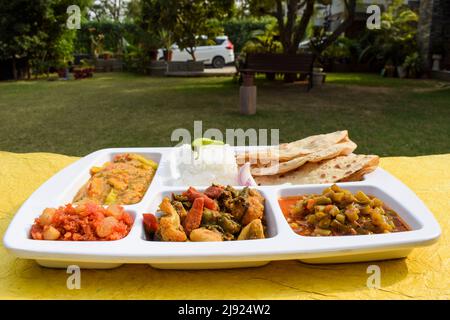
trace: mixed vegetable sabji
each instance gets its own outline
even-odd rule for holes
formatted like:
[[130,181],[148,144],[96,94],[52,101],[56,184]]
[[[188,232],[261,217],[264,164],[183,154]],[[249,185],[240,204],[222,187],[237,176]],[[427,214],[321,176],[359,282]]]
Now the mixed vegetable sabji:
[[158,241],[216,241],[261,239],[265,237],[264,203],[265,199],[257,190],[246,187],[241,190],[237,190],[230,186],[212,185],[202,193],[192,187],[182,194],[172,194],[172,198],[165,197],[159,207],[162,214],[159,218],[149,213],[143,215],[145,231],[148,239]]
[[335,184],[324,190],[321,195],[314,194],[295,197],[286,197],[279,200],[280,205],[291,227],[296,233],[306,236],[327,236],[367,234],[397,232],[410,230],[409,226],[400,218],[396,212],[389,208],[378,198],[369,196],[360,190],[353,195],[349,190],[343,189]]

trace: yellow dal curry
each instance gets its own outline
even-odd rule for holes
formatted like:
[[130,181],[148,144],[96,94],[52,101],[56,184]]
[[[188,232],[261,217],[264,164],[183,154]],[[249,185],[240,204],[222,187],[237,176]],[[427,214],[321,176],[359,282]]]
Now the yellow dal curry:
[[73,200],[74,203],[81,203],[92,202],[103,205],[118,204],[126,205],[129,204],[134,204],[141,201],[153,178],[157,168],[157,163],[140,155],[127,153],[116,155],[111,162],[107,162],[101,167],[92,167],[90,171],[91,177],[87,183],[79,190]]

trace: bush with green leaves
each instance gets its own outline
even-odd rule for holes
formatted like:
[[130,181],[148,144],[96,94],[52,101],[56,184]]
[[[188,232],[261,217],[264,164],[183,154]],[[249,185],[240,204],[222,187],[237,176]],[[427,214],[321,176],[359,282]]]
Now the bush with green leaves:
[[402,66],[403,66],[408,77],[412,78],[416,78],[417,77],[422,73],[423,69],[423,62],[421,57],[419,53],[418,52],[414,52],[406,57],[404,62]]
[[407,56],[417,51],[416,35],[417,29],[418,15],[406,6],[402,0],[394,0],[393,2],[381,16],[381,29],[368,32],[373,35],[373,41],[366,46],[361,53],[361,59],[369,60],[378,59],[384,62],[384,64],[396,66],[401,66]]
[[251,38],[255,37],[255,32],[258,31],[265,30],[266,26],[274,22],[275,18],[268,16],[259,18],[251,17],[240,19],[236,18],[232,18],[221,22],[224,32],[224,34],[228,36],[230,40],[234,45],[234,49],[236,53],[240,53],[245,45]]
[[[22,59],[27,61],[27,65],[32,68],[37,73],[46,72],[50,66],[60,65],[66,63],[70,58],[72,47],[74,32],[65,27],[67,16],[67,9],[69,5],[78,5],[82,10],[89,4],[90,0],[42,0],[38,1],[20,0],[13,1],[0,1],[0,60],[12,60],[14,70],[15,68],[15,59]],[[12,72],[17,75],[16,69]]]
[[91,36],[97,37],[99,35],[103,35],[102,50],[109,51],[115,53],[123,49],[123,38],[127,42],[135,45],[138,41],[137,37],[139,36],[140,32],[139,28],[135,23],[127,22],[103,21],[88,21],[81,24],[81,29],[77,31],[77,35],[74,46],[75,53],[81,53],[92,54],[91,44],[92,44]]
[[325,49],[321,54],[320,59],[327,60],[325,59],[341,62],[357,62],[361,51],[361,44],[359,39],[354,39],[348,38],[344,36],[341,36],[332,44]]
[[265,25],[264,29],[255,30],[251,32],[249,41],[247,41],[242,49],[242,52],[247,53],[283,53],[283,48],[282,44],[279,40],[279,35],[278,26],[275,21],[271,21],[271,22]]

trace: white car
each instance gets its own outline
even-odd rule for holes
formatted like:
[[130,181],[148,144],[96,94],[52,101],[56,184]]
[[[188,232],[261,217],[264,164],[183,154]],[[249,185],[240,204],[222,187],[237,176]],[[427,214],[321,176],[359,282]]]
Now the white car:
[[[196,47],[195,56],[197,61],[203,61],[207,65],[211,65],[215,68],[223,68],[226,64],[233,63],[235,59],[234,52],[234,47],[230,40],[229,40],[227,36],[219,36],[214,39],[215,45],[204,45]],[[185,50],[180,50],[175,43],[172,47],[172,61],[185,61],[192,60],[191,55]],[[158,60],[164,60],[164,50],[159,48],[158,53]],[[203,36],[202,38],[204,41],[205,39]]]

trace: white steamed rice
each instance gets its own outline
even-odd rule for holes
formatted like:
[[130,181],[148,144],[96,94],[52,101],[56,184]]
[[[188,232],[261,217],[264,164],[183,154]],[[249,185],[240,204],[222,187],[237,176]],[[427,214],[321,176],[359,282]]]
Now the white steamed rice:
[[176,149],[173,154],[172,163],[172,173],[174,177],[173,185],[194,186],[210,186],[212,183],[226,185],[238,185],[238,168],[233,149],[228,145],[209,145],[198,148],[198,152],[193,152],[190,145],[186,144]]

